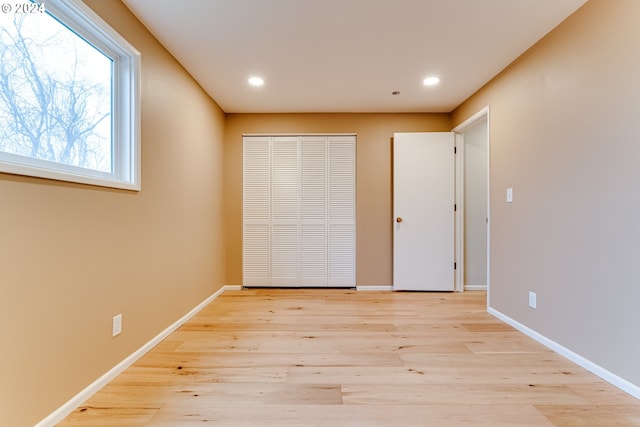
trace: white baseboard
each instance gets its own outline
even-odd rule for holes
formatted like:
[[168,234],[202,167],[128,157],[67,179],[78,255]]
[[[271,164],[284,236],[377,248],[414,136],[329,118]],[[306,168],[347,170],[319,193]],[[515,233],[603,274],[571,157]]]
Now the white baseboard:
[[393,291],[393,286],[386,285],[380,286],[373,286],[359,285],[355,287],[357,291]]
[[91,384],[59,408],[37,424],[35,427],[51,427],[60,422],[74,410],[112,380],[129,367],[169,335],[176,330],[225,291],[230,290],[240,290],[241,286],[224,286],[210,296],[180,319],[171,325],[144,345]]
[[639,400],[640,398],[640,387],[624,379],[578,354],[518,322],[513,319],[494,309],[489,306],[488,312],[492,315],[522,332],[552,350],[596,375],[604,380]]
[[464,288],[465,291],[485,291],[487,290],[487,286],[485,285],[465,285]]

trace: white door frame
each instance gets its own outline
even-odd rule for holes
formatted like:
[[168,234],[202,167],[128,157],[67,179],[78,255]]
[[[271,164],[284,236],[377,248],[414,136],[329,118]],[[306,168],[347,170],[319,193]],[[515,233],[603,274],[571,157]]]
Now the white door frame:
[[457,267],[455,275],[455,289],[460,292],[464,291],[464,193],[464,138],[462,134],[464,130],[475,123],[480,120],[486,120],[487,124],[487,232],[487,305],[489,305],[490,285],[490,258],[491,254],[490,247],[490,230],[491,226],[490,205],[490,107],[486,106],[468,118],[452,130],[456,135],[456,202],[457,206],[456,225],[456,257]]
[[454,275],[455,279],[455,283],[454,288],[456,292],[464,292],[464,135],[454,130],[456,151],[455,160],[455,201],[456,205],[455,220],[455,253],[456,267]]

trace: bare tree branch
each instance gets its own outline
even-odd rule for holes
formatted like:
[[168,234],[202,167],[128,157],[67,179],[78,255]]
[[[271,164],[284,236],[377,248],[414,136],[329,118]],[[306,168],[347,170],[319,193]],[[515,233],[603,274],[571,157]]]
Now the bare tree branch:
[[[111,117],[111,111],[100,111],[103,97],[108,96],[108,85],[88,81],[82,78],[78,70],[80,58],[76,44],[85,42],[76,37],[65,45],[65,57],[55,59],[67,61],[68,68],[66,73],[51,71],[42,53],[62,44],[60,34],[54,34],[41,41],[28,37],[23,30],[25,16],[15,16],[13,29],[0,28],[0,128],[2,132],[0,150],[47,160],[84,167],[96,168],[97,160],[104,156],[99,140],[106,138],[98,133],[98,126]],[[111,147],[108,140],[106,146]]]

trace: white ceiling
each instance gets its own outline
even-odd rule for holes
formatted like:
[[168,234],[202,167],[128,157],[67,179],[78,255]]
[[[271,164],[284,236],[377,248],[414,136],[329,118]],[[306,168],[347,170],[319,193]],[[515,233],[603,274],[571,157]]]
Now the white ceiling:
[[[226,113],[267,112],[449,112],[473,93],[583,4],[587,0],[180,0],[122,0],[131,10],[192,75]],[[430,75],[438,75],[442,82],[436,87],[424,87],[421,80]],[[247,78],[257,74],[265,79],[265,85],[258,88],[248,86]],[[400,95],[392,96],[392,91],[400,91]]]

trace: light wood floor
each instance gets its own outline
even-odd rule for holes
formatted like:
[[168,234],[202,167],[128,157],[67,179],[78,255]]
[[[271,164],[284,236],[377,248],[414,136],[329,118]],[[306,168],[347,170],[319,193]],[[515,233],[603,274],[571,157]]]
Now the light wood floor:
[[640,426],[640,402],[485,313],[485,293],[404,293],[309,289],[305,290],[247,290],[226,292],[59,424],[60,427],[84,426],[336,426],[493,426]]

